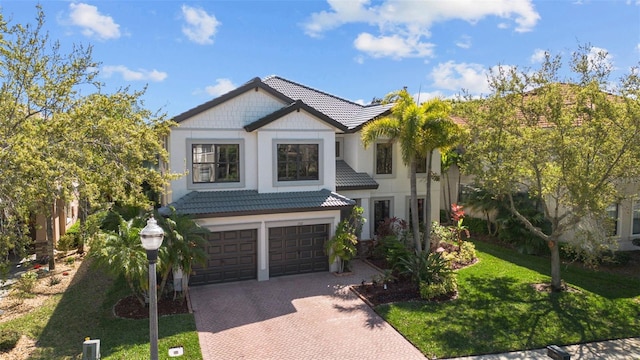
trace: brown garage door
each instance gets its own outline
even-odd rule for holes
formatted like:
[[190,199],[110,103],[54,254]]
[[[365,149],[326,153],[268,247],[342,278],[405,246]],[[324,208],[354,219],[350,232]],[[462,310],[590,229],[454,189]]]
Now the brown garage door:
[[190,284],[195,285],[208,284],[253,279],[257,278],[257,263],[256,259],[257,239],[257,230],[252,229],[250,230],[245,230],[218,232],[213,232],[208,235],[208,243],[206,248],[208,259],[205,267],[194,267],[195,274],[190,279]]
[[269,277],[303,273],[329,271],[328,257],[324,254],[324,244],[327,240],[329,235],[329,224],[312,225],[269,228]]

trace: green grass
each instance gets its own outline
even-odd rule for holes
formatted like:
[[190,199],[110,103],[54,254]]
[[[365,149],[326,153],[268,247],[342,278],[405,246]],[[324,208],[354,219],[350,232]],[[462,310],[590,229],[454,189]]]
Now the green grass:
[[480,262],[458,272],[459,296],[457,300],[441,303],[426,303],[414,302],[379,306],[375,310],[426,355],[439,358],[504,352],[545,347],[550,344],[564,345],[610,339],[640,336],[640,279],[601,272],[591,271],[575,266],[562,266],[562,278],[579,292],[547,293],[535,291],[531,284],[549,281],[550,259],[518,254],[510,250],[486,243],[475,242]]
[[[85,338],[100,339],[102,359],[149,359],[149,324],[148,319],[137,320],[119,319],[113,316],[112,306],[121,298],[128,295],[127,287],[122,280],[114,281],[97,269],[79,269],[71,285],[63,295],[54,296],[38,309],[26,315],[8,322],[0,324],[0,331],[7,329],[15,329],[38,341],[37,349],[30,359],[82,359],[82,344]],[[159,353],[161,359],[168,358],[168,348],[181,345],[185,351],[185,358],[194,359],[202,359],[193,314],[167,316],[159,318]],[[81,266],[88,267],[90,261],[84,261]]]

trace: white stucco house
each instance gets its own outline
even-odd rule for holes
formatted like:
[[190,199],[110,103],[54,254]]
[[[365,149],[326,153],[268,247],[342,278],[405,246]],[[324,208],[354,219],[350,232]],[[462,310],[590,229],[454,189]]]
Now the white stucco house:
[[[172,181],[163,202],[180,212],[194,216],[200,224],[212,231],[208,238],[206,266],[198,268],[190,281],[192,285],[252,279],[266,280],[273,276],[334,270],[323,251],[324,242],[333,235],[336,226],[355,204],[363,207],[367,222],[361,234],[361,240],[372,239],[377,223],[387,217],[409,218],[409,170],[402,162],[398,145],[382,140],[364,150],[359,131],[368,122],[390,113],[391,104],[361,105],[277,76],[271,76],[263,79],[255,78],[230,92],[174,117],[176,124],[167,140],[170,171],[187,174],[179,179]],[[440,186],[433,186],[433,195],[426,197],[424,180],[418,189],[420,201],[431,200],[432,209],[439,209]],[[434,171],[439,172],[439,154],[435,154]],[[434,210],[433,221],[439,218]]]

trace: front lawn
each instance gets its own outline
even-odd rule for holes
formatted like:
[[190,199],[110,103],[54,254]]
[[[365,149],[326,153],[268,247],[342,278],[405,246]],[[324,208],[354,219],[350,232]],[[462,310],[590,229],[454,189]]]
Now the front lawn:
[[550,262],[548,258],[517,254],[511,250],[482,242],[475,242],[480,263],[458,271],[459,296],[456,300],[440,303],[413,302],[379,305],[375,310],[427,356],[441,358],[504,352],[545,347],[550,344],[563,345],[618,338],[636,337],[640,335],[640,279],[602,272],[585,270],[577,266],[562,266],[562,277],[576,292],[551,293],[536,291],[532,284],[549,282]]
[[[13,329],[37,341],[36,349],[29,359],[80,359],[82,355],[82,344],[85,338],[100,339],[102,359],[149,359],[149,319],[133,320],[116,318],[113,314],[113,305],[121,298],[128,295],[128,288],[123,280],[113,281],[101,271],[89,267],[90,260],[86,259],[82,264],[71,284],[63,294],[52,297],[36,310],[21,317],[0,324],[0,332]],[[169,348],[175,346],[183,346],[187,359],[202,359],[193,314],[178,315],[164,316],[159,318],[159,353],[161,358],[167,358]]]

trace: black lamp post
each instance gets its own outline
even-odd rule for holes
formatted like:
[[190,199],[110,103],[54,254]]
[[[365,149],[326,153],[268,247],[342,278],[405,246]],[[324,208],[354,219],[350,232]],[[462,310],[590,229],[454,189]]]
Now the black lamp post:
[[158,225],[153,216],[147,221],[147,225],[139,233],[143,248],[145,249],[149,263],[149,318],[150,340],[150,360],[158,360],[158,329],[157,312],[156,265],[158,254],[158,250],[162,243],[164,235],[163,229]]

